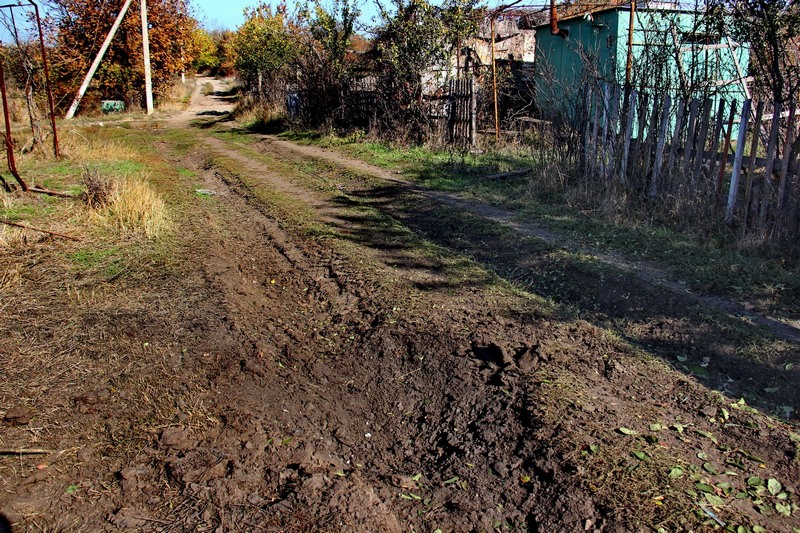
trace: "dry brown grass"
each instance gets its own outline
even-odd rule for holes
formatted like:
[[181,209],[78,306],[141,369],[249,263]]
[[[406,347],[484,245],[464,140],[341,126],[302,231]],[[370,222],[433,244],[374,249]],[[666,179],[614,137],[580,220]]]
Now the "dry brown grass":
[[97,204],[87,212],[89,221],[94,224],[114,230],[121,235],[138,234],[144,234],[147,238],[155,239],[165,234],[170,225],[165,203],[158,193],[148,184],[148,176],[145,172],[138,176],[113,178],[113,181],[101,181],[103,190],[107,191],[108,197],[102,202]]
[[[34,226],[50,229],[55,221],[61,227],[58,231],[86,240],[97,228],[123,236],[142,235],[149,239],[158,239],[171,227],[165,203],[149,182],[151,176],[146,172],[114,171],[115,162],[121,168],[130,163],[137,163],[142,158],[134,149],[119,142],[103,138],[101,126],[86,129],[85,134],[74,130],[67,130],[62,139],[61,147],[65,158],[77,169],[83,167],[81,184],[74,178],[64,176],[62,188],[81,186],[81,198],[87,209],[76,209],[76,202],[69,200],[59,201],[57,205],[46,205],[41,198],[17,193],[2,195],[4,215],[13,211],[26,213],[20,221]],[[32,232],[0,226],[0,247],[6,248],[26,242]],[[25,155],[28,168],[50,163],[50,154],[32,153]]]
[[177,81],[158,102],[158,111],[179,111],[185,109],[188,105],[191,97],[196,87],[196,78],[192,77],[187,77],[185,83]]
[[102,129],[99,125],[88,129],[86,136],[75,130],[68,130],[61,138],[61,151],[66,158],[78,164],[93,162],[136,160],[138,155],[133,149],[118,142],[102,138],[100,134]]

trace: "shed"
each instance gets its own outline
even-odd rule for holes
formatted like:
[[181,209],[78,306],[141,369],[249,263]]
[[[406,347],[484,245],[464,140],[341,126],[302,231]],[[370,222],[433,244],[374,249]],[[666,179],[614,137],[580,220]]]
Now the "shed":
[[[734,42],[725,34],[724,27],[703,11],[682,8],[677,2],[639,2],[635,9],[631,28],[631,3],[587,11],[562,19],[558,24],[561,35],[554,35],[545,24],[536,28],[536,91],[539,108],[546,117],[573,113],[585,90],[589,85],[622,87],[627,79],[638,91],[683,98],[696,97],[742,101],[749,96],[747,72],[749,61],[749,49],[746,45]],[[632,61],[628,69],[629,41]],[[632,29],[633,39],[628,38]]]

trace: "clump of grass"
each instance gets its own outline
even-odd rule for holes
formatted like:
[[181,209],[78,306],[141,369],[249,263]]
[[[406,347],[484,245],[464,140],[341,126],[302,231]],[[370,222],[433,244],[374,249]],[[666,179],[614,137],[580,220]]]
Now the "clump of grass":
[[155,238],[159,236],[167,229],[168,219],[164,202],[144,179],[134,179],[126,178],[120,183],[119,192],[116,196],[113,206],[117,225],[124,231],[131,231],[142,230],[150,238]]
[[119,177],[112,181],[101,177],[96,173],[89,173],[86,179],[87,190],[84,194],[87,203],[92,209],[91,213],[96,222],[112,228],[121,234],[142,233],[150,239],[157,239],[169,229],[169,219],[164,201],[149,184],[146,175]]
[[[0,249],[9,249],[27,244],[27,238],[25,234],[22,230],[3,225],[0,225]],[[0,289],[5,288],[6,282],[5,275],[0,275]]]

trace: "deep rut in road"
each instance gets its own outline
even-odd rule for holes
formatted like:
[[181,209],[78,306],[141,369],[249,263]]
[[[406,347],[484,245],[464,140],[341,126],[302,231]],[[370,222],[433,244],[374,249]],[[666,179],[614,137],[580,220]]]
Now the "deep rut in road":
[[[746,442],[751,453],[777,458],[774,468],[796,473],[796,465],[778,457],[792,457],[791,443],[747,413],[735,413],[748,423],[722,428],[711,422],[720,398],[584,321],[563,318],[540,301],[500,289],[489,273],[454,280],[448,264],[434,256],[412,252],[420,237],[377,222],[379,215],[353,217],[364,206],[346,201],[359,190],[335,171],[325,182],[339,191],[328,194],[287,182],[287,177],[215,140],[207,144],[246,170],[247,179],[227,168],[212,168],[232,191],[222,196],[238,238],[213,246],[203,262],[214,271],[209,280],[223,296],[231,327],[253,350],[232,362],[215,378],[223,424],[213,436],[179,452],[166,445],[164,462],[175,486],[197,505],[185,507],[184,526],[254,524],[267,529],[290,530],[492,530],[502,525],[531,531],[582,530],[627,531],[654,524],[675,528],[686,520],[691,506],[655,472],[638,475],[634,464],[607,464],[608,459],[588,460],[585,451],[594,446],[619,448],[617,427],[639,427],[648,420],[677,420],[729,442]],[[269,220],[257,190],[260,185],[320,210],[336,230],[321,240],[281,228],[288,221]],[[647,455],[663,466],[693,459],[680,434],[663,436]],[[430,227],[416,226],[405,202],[382,199],[381,205],[403,223],[436,240]],[[654,507],[638,487],[646,480],[657,484],[671,505]],[[706,454],[723,463],[734,448]],[[210,464],[222,464],[211,477],[200,472]]]

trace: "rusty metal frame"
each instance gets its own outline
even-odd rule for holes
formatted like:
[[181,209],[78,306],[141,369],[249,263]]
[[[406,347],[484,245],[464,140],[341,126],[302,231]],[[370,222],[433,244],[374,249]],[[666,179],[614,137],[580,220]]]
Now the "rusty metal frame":
[[[55,103],[53,97],[53,90],[50,81],[50,65],[47,56],[47,48],[44,43],[44,31],[42,28],[42,20],[38,4],[33,0],[27,0],[27,4],[23,4],[21,0],[16,4],[8,4],[0,5],[0,9],[8,9],[11,13],[12,21],[14,17],[14,9],[24,9],[32,7],[36,18],[36,29],[39,35],[39,49],[42,55],[42,65],[44,73],[44,81],[47,94],[48,113],[50,117],[50,125],[53,135],[53,154],[56,159],[61,159],[61,151],[58,140],[58,128],[56,124]],[[7,95],[5,91],[5,79],[3,79],[3,98],[7,100]],[[4,108],[6,115],[6,120],[8,118],[7,104]],[[11,139],[10,134],[10,130],[7,133],[7,139]],[[13,153],[9,156],[11,161],[14,159]],[[16,174],[14,177],[19,181]],[[6,146],[9,146],[7,141]]]
[[5,130],[5,136],[4,143],[6,147],[8,166],[11,173],[24,191],[28,192],[29,188],[25,181],[21,178],[16,165],[16,161],[14,153],[14,145],[10,121],[10,115],[9,111],[4,68],[0,60],[0,91],[2,94],[2,104],[4,116]]
[[48,100],[50,118],[53,136],[53,141],[54,155],[56,159],[60,159],[60,152],[56,122],[54,101],[50,79],[49,63],[45,46],[42,26],[39,8],[34,0],[28,0],[29,4],[34,7],[38,33],[44,73],[45,83]]

